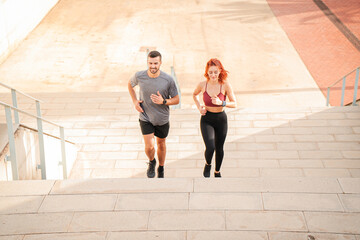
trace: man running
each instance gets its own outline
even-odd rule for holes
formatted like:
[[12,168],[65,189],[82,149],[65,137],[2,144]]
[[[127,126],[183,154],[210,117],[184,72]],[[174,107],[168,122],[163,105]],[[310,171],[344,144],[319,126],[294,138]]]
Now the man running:
[[[148,178],[155,178],[155,172],[156,163],[155,154],[155,139],[156,137],[157,149],[157,155],[159,162],[159,166],[157,170],[159,179],[164,177],[164,166],[166,154],[166,138],[168,135],[170,125],[169,124],[169,105],[175,105],[179,103],[179,98],[177,89],[174,81],[171,76],[160,70],[161,63],[161,54],[157,51],[152,51],[148,54],[147,61],[148,69],[143,71],[139,71],[132,77],[128,83],[128,89],[136,110],[139,112],[139,120],[141,129],[145,144],[145,152],[149,160],[147,175]],[[134,88],[137,84],[139,87],[139,100],[137,97]]]

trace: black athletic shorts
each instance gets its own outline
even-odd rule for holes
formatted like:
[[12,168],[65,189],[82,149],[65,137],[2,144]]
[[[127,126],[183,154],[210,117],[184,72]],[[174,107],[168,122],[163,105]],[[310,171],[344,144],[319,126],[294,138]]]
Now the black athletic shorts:
[[141,129],[143,135],[146,135],[154,133],[155,136],[161,138],[165,138],[168,136],[169,128],[169,123],[159,126],[155,126],[150,123],[145,121],[139,120]]

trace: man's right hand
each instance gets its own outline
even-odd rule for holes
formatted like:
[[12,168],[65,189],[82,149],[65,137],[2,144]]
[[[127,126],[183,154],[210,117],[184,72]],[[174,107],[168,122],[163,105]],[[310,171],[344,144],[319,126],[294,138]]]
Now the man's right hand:
[[142,101],[136,100],[138,101],[134,101],[134,105],[136,110],[141,113],[144,112],[140,104],[140,103],[144,102]]

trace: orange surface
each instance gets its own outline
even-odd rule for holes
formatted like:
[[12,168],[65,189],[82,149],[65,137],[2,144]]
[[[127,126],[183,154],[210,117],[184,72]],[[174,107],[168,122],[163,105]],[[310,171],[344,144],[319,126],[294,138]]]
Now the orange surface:
[[344,1],[340,0],[322,0],[331,10],[349,29],[359,40],[360,38],[360,1],[358,0],[348,0]]
[[[326,95],[326,88],[351,71],[360,66],[360,52],[319,8],[312,0],[299,0],[295,1],[289,0],[267,0],[269,5],[298,53],[322,92]],[[345,1],[337,0],[323,0],[323,2],[348,29],[358,38],[360,37],[360,0],[349,0]],[[352,102],[353,98],[353,88],[355,80],[355,72],[347,78],[346,85],[345,104]],[[340,82],[331,89],[330,100],[330,105],[340,105],[341,91],[342,83]],[[357,100],[360,96],[358,89]]]

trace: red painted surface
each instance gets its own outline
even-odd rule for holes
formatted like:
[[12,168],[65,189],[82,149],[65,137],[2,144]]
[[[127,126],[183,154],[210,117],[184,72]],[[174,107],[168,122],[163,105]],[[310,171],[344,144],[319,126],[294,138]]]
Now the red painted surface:
[[[329,19],[312,0],[267,0],[267,1],[273,12],[306,66],[324,95],[326,95],[326,88],[351,71],[360,66],[360,53],[346,37]],[[360,38],[360,0],[322,0],[327,6],[357,38]],[[352,102],[353,98],[353,88],[355,80],[355,72],[347,77],[346,86],[345,104]],[[342,82],[331,88],[330,100],[330,104],[335,106],[340,104]],[[358,89],[357,99],[360,99],[360,92]]]

